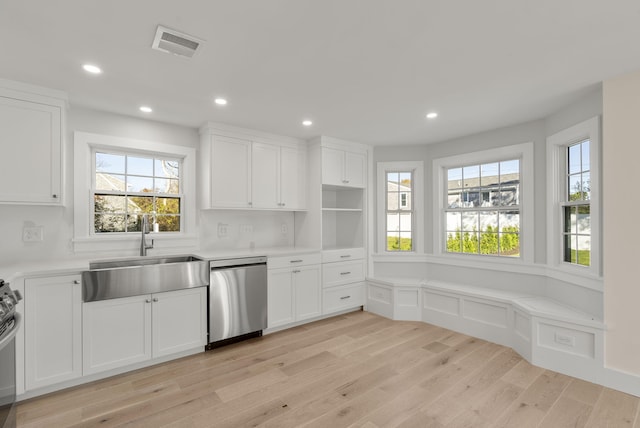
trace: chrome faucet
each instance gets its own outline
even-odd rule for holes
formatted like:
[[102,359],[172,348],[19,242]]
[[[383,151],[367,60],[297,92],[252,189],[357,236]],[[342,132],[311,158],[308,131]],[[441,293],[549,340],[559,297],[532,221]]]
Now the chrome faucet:
[[141,230],[142,234],[141,237],[140,256],[147,256],[147,249],[154,249],[153,242],[153,238],[151,241],[151,245],[147,245],[145,235],[150,233],[149,232],[148,214],[142,214],[142,219]]

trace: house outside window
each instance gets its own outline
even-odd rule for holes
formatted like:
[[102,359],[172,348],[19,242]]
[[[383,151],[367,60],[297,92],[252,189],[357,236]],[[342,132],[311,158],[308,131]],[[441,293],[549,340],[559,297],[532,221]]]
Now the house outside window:
[[109,152],[97,150],[94,157],[94,167],[93,200],[94,204],[93,223],[93,233],[132,232],[141,232],[142,214],[148,215],[149,221],[156,232],[181,232],[181,187],[180,182],[181,160],[145,155]]

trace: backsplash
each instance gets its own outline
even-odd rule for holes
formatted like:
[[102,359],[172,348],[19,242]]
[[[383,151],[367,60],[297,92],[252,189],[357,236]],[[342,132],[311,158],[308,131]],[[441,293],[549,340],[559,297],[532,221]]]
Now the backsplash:
[[200,212],[199,235],[201,249],[208,250],[241,249],[289,246],[294,246],[294,214],[290,212],[268,211],[258,210],[254,211],[234,210],[206,210]]

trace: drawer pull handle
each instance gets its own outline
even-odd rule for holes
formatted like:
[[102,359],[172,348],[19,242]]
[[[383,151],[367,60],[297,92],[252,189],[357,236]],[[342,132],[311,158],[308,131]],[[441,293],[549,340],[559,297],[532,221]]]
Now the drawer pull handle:
[[294,270],[291,272],[295,274],[296,273],[302,272],[299,270]]
[[349,271],[345,272],[341,272],[340,275],[348,275],[352,273]]
[[340,258],[349,258],[352,256],[350,255],[341,255]]
[[348,299],[352,296],[348,295],[346,296],[340,297],[340,300],[343,300]]
[[297,259],[299,260],[291,260],[290,263],[300,263],[304,261],[301,259]]

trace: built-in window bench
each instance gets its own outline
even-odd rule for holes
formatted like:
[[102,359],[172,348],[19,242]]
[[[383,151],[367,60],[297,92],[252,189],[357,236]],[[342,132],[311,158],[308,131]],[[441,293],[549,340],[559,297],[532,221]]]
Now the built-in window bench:
[[600,377],[603,371],[603,337],[604,325],[602,321],[580,310],[549,298],[491,288],[416,279],[367,278],[367,310],[385,317],[397,320],[422,321],[513,348],[532,364],[601,384]]

